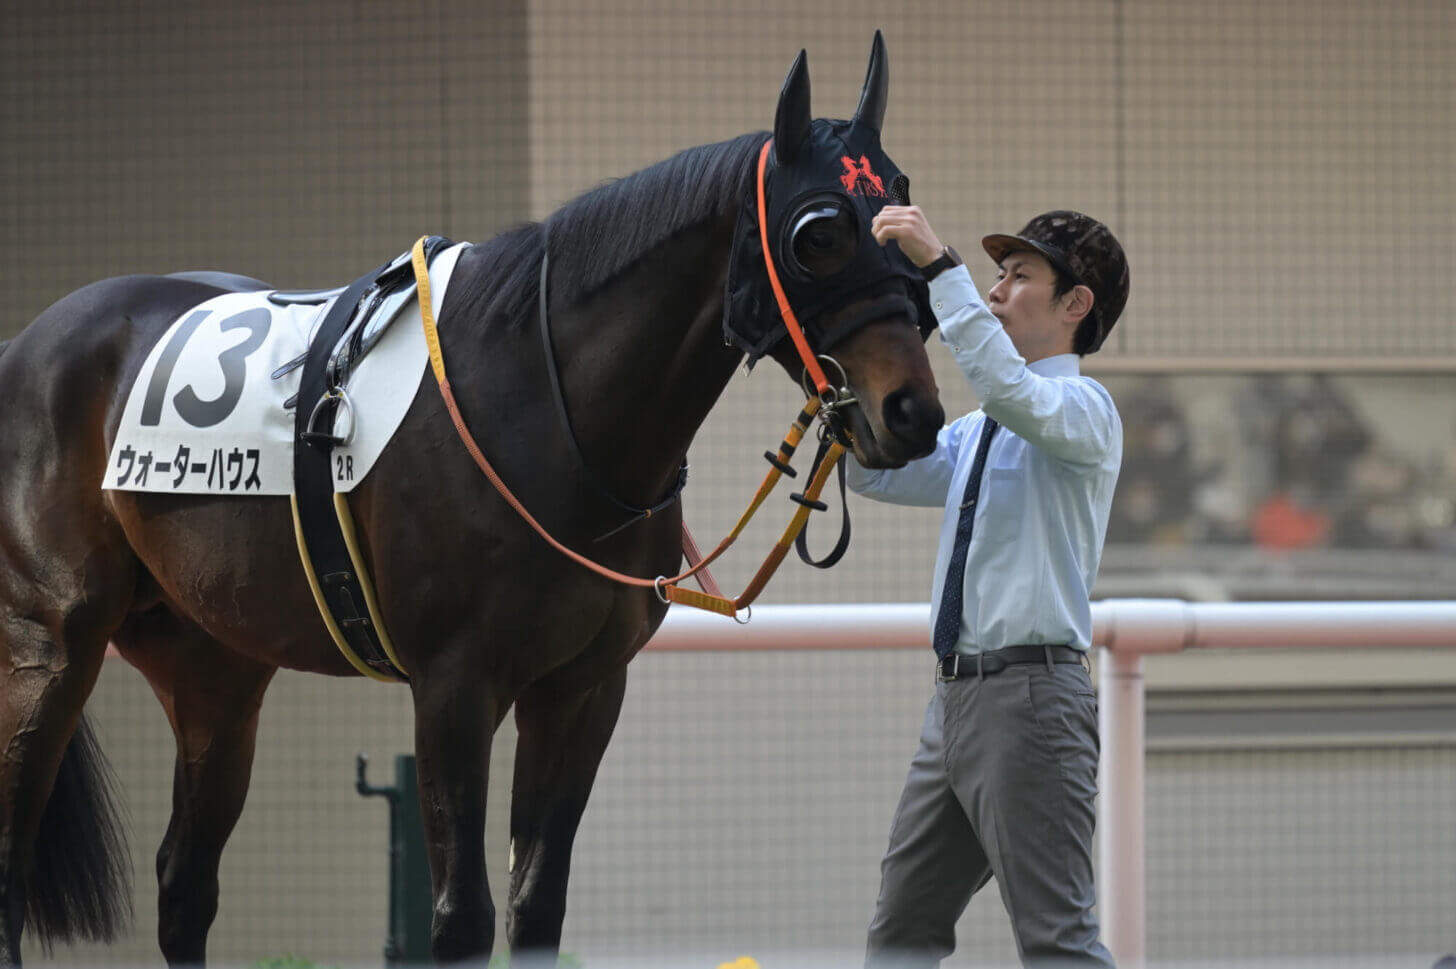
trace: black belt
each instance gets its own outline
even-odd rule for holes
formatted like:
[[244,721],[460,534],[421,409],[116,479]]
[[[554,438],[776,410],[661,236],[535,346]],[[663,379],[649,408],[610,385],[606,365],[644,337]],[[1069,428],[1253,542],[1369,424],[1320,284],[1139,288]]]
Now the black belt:
[[1067,646],[1059,645],[1020,645],[972,654],[951,652],[937,662],[936,678],[943,682],[970,677],[985,677],[1001,672],[1010,665],[1035,663],[1054,664],[1084,664],[1086,660],[1084,652]]

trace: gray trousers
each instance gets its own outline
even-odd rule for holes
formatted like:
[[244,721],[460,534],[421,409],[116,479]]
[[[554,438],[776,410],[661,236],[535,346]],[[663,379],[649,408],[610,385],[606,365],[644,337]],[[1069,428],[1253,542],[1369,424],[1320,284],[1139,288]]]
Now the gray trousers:
[[867,967],[934,967],[955,949],[955,924],[973,895],[994,876],[1010,918],[1022,963],[1029,966],[1113,966],[1111,955],[1098,939],[1092,865],[1096,779],[1099,751],[1096,698],[1087,671],[1079,664],[1013,664],[997,674],[938,683],[926,714],[922,734],[892,825],[876,909],[868,932]]

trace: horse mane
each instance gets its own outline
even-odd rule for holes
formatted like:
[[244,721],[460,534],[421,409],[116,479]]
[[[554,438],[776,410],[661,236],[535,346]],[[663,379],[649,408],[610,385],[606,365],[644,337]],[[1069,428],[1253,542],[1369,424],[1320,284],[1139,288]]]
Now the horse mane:
[[566,203],[541,222],[518,225],[475,247],[484,270],[461,282],[468,291],[460,295],[456,311],[474,319],[503,314],[512,325],[527,325],[534,319],[542,256],[549,239],[552,300],[568,306],[588,297],[610,283],[650,251],[682,231],[737,208],[751,185],[756,155],[768,136],[764,131],[688,149],[633,174],[604,183]]

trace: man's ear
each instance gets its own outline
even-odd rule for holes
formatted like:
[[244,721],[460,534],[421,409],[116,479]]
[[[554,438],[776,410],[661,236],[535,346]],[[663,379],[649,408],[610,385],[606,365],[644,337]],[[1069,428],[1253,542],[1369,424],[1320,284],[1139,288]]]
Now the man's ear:
[[1091,311],[1095,298],[1091,289],[1087,285],[1077,284],[1066,295],[1066,305],[1070,323],[1079,324]]

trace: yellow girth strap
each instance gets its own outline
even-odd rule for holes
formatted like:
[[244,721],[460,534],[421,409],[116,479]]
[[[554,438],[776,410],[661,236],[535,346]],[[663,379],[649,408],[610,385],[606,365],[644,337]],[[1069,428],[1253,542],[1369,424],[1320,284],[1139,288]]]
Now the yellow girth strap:
[[[368,666],[355,652],[338,626],[325,599],[304,540],[296,496],[289,495],[296,539],[302,564],[317,607],[338,649],[354,669],[363,675],[377,681],[390,683],[403,681]],[[369,615],[388,658],[402,672],[408,675],[408,671],[399,660],[385,629],[368,572],[359,550],[346,495],[336,492],[334,496],[335,510],[339,517],[342,532],[361,587],[364,592]]]
[[424,332],[432,369],[438,382],[443,384],[446,380],[443,358],[433,313],[433,306],[427,262],[424,248],[427,237],[422,236],[412,248],[412,262],[416,278],[418,299],[421,311]]

